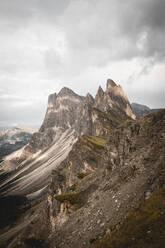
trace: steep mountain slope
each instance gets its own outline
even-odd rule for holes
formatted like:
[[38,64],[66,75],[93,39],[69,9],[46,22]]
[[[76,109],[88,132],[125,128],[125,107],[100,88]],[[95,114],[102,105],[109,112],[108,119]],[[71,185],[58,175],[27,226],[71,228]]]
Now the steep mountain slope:
[[[66,157],[69,151],[71,150],[72,146],[76,140],[73,130],[68,130],[64,132],[59,131],[50,147],[43,151],[35,154],[21,163],[17,165],[14,171],[11,171],[7,179],[3,182],[1,184],[0,192],[11,195],[24,195],[30,198],[36,197],[42,193],[47,186],[49,181],[49,176],[52,170],[56,168]],[[15,154],[11,154],[13,155],[8,156],[4,162],[4,169],[8,168],[12,166],[10,160],[11,156],[15,156]]]
[[136,118],[140,118],[148,114],[160,111],[160,109],[151,109],[148,107],[147,106],[136,103],[132,103],[131,106],[133,111],[136,116]]
[[[74,144],[72,149],[67,157],[56,170],[53,170],[46,203],[40,208],[38,215],[33,215],[33,220],[27,227],[20,231],[10,247],[16,247],[18,239],[21,247],[33,247],[32,244],[44,244],[44,247],[74,248],[75,247],[89,247],[94,244],[97,247],[128,247],[138,247],[136,240],[139,234],[139,228],[143,228],[144,233],[154,229],[155,227],[162,223],[164,214],[161,210],[158,205],[153,206],[152,204],[158,204],[161,196],[161,208],[165,202],[163,186],[165,188],[165,172],[164,167],[165,155],[164,151],[165,143],[165,109],[157,113],[151,114],[137,121],[129,120],[125,122],[109,133],[107,143],[104,137],[88,136],[83,136]],[[131,227],[132,235],[122,236],[123,234],[118,233],[118,246],[110,245],[103,241],[108,239],[110,232],[116,240],[116,233],[121,227],[122,232],[126,231],[127,225],[132,223],[131,214],[135,215],[134,208],[138,207],[143,202],[143,208],[146,212],[140,218],[140,213],[137,212],[137,226],[141,220],[140,227],[133,229]],[[144,234],[141,238],[141,244],[149,245],[151,240],[145,239]],[[149,199],[157,189],[163,189],[157,193],[157,199],[153,198]],[[153,240],[158,237],[157,232],[152,235]],[[165,237],[161,235],[161,243],[165,242]],[[164,232],[164,227],[162,224],[160,234]],[[151,247],[158,247],[156,241]],[[128,214],[128,223],[125,219]],[[153,214],[149,219],[149,213]],[[100,240],[99,242],[95,244],[96,240]]]
[[78,136],[85,134],[90,135],[100,135],[104,136],[115,127],[127,119],[135,118],[132,112],[130,104],[121,87],[116,85],[112,80],[107,80],[107,87],[105,93],[100,87],[95,99],[88,93],[85,98],[76,94],[71,90],[65,87],[57,94],[56,93],[49,96],[48,102],[48,106],[45,118],[39,132],[34,133],[28,145],[15,153],[9,156],[0,164],[1,174],[10,173],[7,179],[0,183],[0,192],[3,194],[25,194],[28,196],[29,194],[38,195],[48,184],[48,180],[52,169],[57,167],[62,160],[64,160],[71,149]]
[[[67,88],[63,88],[58,94],[54,94],[49,97],[48,103],[48,107],[44,121],[39,131],[33,135],[28,145],[17,152],[8,156],[0,166],[1,170],[0,193],[6,203],[5,197],[14,197],[15,195],[26,198],[25,205],[18,207],[25,209],[28,204],[28,209],[26,213],[23,212],[23,217],[16,221],[12,228],[8,224],[2,232],[3,241],[0,244],[9,244],[9,247],[32,247],[37,244],[41,247],[46,247],[46,243],[61,247],[77,247],[78,237],[82,235],[82,242],[88,244],[88,239],[92,232],[97,235],[100,231],[103,225],[103,220],[96,219],[98,223],[92,220],[96,230],[88,225],[88,213],[93,212],[93,219],[96,214],[102,204],[100,195],[103,191],[103,198],[106,204],[106,193],[104,193],[104,188],[110,178],[107,175],[107,171],[104,160],[105,154],[104,146],[108,137],[114,134],[115,129],[127,120],[131,121],[135,118],[128,100],[121,87],[116,85],[112,80],[108,80],[105,93],[100,86],[95,98],[88,93],[86,97],[79,96]],[[69,240],[73,239],[72,243],[61,244],[62,235]],[[76,227],[79,234],[76,238],[72,237]],[[29,204],[34,206],[35,210],[29,209]],[[77,222],[80,218],[79,226],[75,227]],[[96,207],[95,197],[99,204]],[[45,196],[48,191],[49,193],[48,197]],[[65,232],[61,232],[64,228]],[[90,232],[87,231],[88,227]]]
[[32,135],[35,131],[35,130],[28,128],[15,127],[15,128],[4,130],[6,131],[0,131],[0,161],[4,156],[8,155],[13,152],[21,148],[26,145],[29,141]]
[[165,235],[165,207],[164,209],[165,201],[165,188],[157,190],[149,199],[147,199],[144,203],[140,205],[132,211],[130,213],[120,226],[114,227],[112,231],[103,238],[96,242],[91,248],[105,248],[109,247],[118,248],[124,247],[139,248],[143,248],[164,247]]
[[[89,247],[92,242],[106,234],[106,230],[111,228],[121,222],[123,218],[127,215],[132,208],[137,206],[141,202],[150,197],[153,191],[164,186],[165,186],[165,175],[164,166],[165,156],[164,152],[165,142],[165,110],[148,116],[136,122],[128,121],[116,129],[116,131],[112,132],[104,149],[99,149],[102,154],[94,163],[90,158],[91,154],[90,147],[86,153],[86,157],[82,154],[84,149],[80,150],[79,145],[80,140],[74,146],[67,159],[60,167],[60,171],[55,173],[52,179],[50,194],[48,200],[50,225],[53,237],[53,246],[62,247]],[[85,177],[81,179],[78,178],[79,173],[85,173]],[[99,141],[95,142],[99,148]]]

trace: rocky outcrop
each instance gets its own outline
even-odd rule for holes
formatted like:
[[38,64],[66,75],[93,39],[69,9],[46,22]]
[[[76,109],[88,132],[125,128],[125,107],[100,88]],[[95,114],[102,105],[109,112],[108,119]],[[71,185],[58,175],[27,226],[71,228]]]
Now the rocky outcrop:
[[96,96],[96,100],[95,105],[94,107],[104,112],[108,112],[111,110],[115,110],[121,117],[127,119],[129,116],[131,119],[135,119],[135,115],[133,114],[131,106],[128,99],[120,85],[116,85],[116,83],[110,79],[107,80],[106,90],[104,93],[100,86]]

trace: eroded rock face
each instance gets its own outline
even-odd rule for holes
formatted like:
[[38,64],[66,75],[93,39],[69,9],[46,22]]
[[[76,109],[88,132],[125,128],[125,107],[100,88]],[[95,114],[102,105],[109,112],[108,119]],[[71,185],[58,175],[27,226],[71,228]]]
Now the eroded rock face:
[[64,88],[60,91],[58,95],[56,93],[49,96],[47,112],[43,123],[40,129],[40,132],[45,132],[46,129],[55,127],[59,127],[65,130],[68,128],[73,128],[76,132],[78,136],[85,134],[94,135],[100,135],[98,131],[96,134],[96,126],[95,121],[96,113],[93,109],[97,109],[103,112],[107,113],[112,110],[116,111],[120,119],[125,120],[129,118],[134,119],[135,117],[132,111],[131,106],[127,97],[120,86],[117,86],[112,80],[108,79],[105,93],[100,86],[96,95],[95,99],[88,93],[85,98],[76,94],[68,88]]
[[79,108],[83,101],[84,97],[80,96],[76,94],[71,90],[65,87],[59,92],[58,96],[56,93],[52,95],[49,96],[48,102],[48,106],[45,118],[43,123],[40,129],[41,132],[43,132],[48,128],[59,127],[64,129],[65,130],[72,127],[75,123],[75,122],[78,118],[79,112]]
[[[54,229],[51,243],[53,248],[54,247],[90,247],[90,242],[105,235],[107,228],[109,231],[111,227],[120,223],[130,210],[146,199],[151,196],[152,192],[165,185],[164,163],[165,159],[164,149],[165,145],[165,110],[155,114],[150,115],[138,121],[127,121],[113,132],[111,134],[104,148],[97,152],[96,160],[90,159],[91,154],[99,147],[100,141],[95,142],[96,147],[91,147],[90,142],[85,145],[85,141],[88,137],[78,141],[74,146],[67,159],[63,162],[59,168],[59,172],[55,172],[56,176],[52,176],[51,188],[49,193],[53,199],[55,204],[64,204],[52,197],[57,194],[61,195],[79,193],[80,203],[68,205],[67,215],[65,209],[65,217],[57,228]],[[60,207],[50,209],[57,214],[58,218],[54,217],[54,221],[59,220],[61,212]],[[77,177],[80,172],[88,173],[80,179]],[[57,182],[62,175],[60,183],[56,185]],[[61,190],[59,187],[61,184]]]
[[131,106],[128,99],[123,90],[121,86],[116,84],[115,82],[109,79],[107,81],[106,90],[104,93],[100,86],[96,96],[95,108],[96,108],[104,112],[107,112],[112,109],[118,112],[121,117],[126,119],[126,116],[131,118],[134,119],[135,119],[135,115],[133,114]]
[[[53,94],[49,95],[47,111],[42,125],[38,133],[36,133],[33,135],[29,145],[26,149],[33,153],[43,149],[49,146],[53,141],[57,131],[60,128],[63,132],[70,128],[75,130],[77,137],[84,134],[91,135],[101,135],[105,136],[108,132],[105,122],[111,122],[112,126],[116,126],[120,122],[116,121],[116,116],[120,121],[124,121],[127,119],[134,119],[135,117],[132,111],[131,106],[127,97],[120,86],[116,85],[112,80],[108,79],[105,93],[100,86],[95,98],[94,98],[88,93],[86,97],[79,96],[71,90],[65,87],[57,94]],[[114,119],[114,114],[112,111],[116,112],[117,117],[116,115]],[[110,113],[112,116],[113,114],[112,118],[110,117]],[[109,114],[109,117],[105,115]]]

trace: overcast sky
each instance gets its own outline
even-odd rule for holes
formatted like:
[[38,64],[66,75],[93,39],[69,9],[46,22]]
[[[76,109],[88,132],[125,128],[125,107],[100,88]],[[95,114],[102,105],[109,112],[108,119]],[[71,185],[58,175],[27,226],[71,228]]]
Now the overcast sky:
[[47,102],[48,94],[57,92],[64,86],[71,87],[77,94],[86,95],[88,91],[95,95],[100,84],[105,90],[106,79],[111,78],[123,87],[131,102],[136,102],[145,104],[152,108],[156,108],[165,107],[165,0],[0,0],[0,126],[39,126],[44,118]]

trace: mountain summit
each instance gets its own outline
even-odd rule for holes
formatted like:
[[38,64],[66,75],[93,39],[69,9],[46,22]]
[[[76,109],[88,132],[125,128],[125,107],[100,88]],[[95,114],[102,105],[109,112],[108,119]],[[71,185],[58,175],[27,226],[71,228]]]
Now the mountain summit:
[[[93,107],[101,111],[108,112],[112,110],[117,111],[118,115],[125,119],[130,118],[135,120],[135,115],[133,114],[131,106],[127,97],[123,91],[121,87],[114,83],[112,80],[108,79],[107,82],[107,87],[105,93],[100,86],[97,93],[94,99],[89,92],[85,98],[78,95],[68,88],[64,87],[57,95],[56,93],[49,96],[48,102],[48,106],[45,118],[43,123],[40,129],[41,132],[48,128],[57,127],[63,128],[65,130],[69,128],[73,128],[77,133],[79,135],[87,132],[85,126],[90,124],[88,123],[92,121],[91,119],[93,111]],[[94,134],[91,129],[89,134]],[[88,105],[88,111],[87,108],[87,104]]]
[[[10,171],[11,175],[8,180],[3,182],[1,191],[6,191],[5,185],[9,185],[7,192],[10,194],[19,194],[34,195],[42,192],[48,184],[49,176],[53,168],[56,168],[67,155],[75,141],[82,135],[106,136],[111,130],[127,119],[134,119],[135,117],[133,113],[129,102],[121,87],[114,83],[111,79],[107,79],[107,87],[105,93],[100,86],[94,99],[89,92],[86,97],[84,97],[77,94],[70,89],[65,87],[61,89],[59,93],[51,94],[48,98],[48,104],[46,114],[40,130],[32,135],[31,139],[28,145],[14,155],[8,156],[1,165],[1,170],[6,173]],[[15,180],[16,187],[8,182]],[[38,160],[39,155],[40,157],[40,165],[39,167]],[[29,166],[24,166],[25,162]],[[22,180],[22,175],[25,178]],[[40,154],[44,154],[41,157]]]

